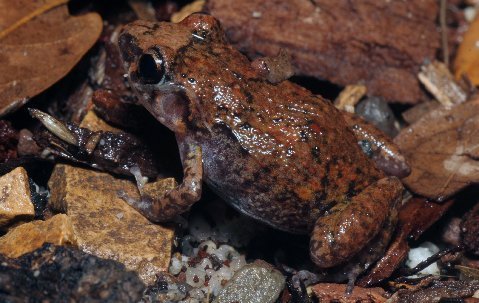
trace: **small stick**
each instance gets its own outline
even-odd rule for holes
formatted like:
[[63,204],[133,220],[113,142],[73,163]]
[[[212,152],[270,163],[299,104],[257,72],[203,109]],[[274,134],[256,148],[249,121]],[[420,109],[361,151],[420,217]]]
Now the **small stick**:
[[445,249],[429,257],[425,260],[421,262],[416,266],[414,268],[404,269],[398,273],[402,276],[410,276],[420,271],[438,260],[443,256],[447,254],[457,252],[463,250],[463,248],[460,244],[459,246],[456,246]]
[[443,57],[445,65],[449,67],[449,50],[448,46],[447,27],[446,21],[447,7],[447,0],[441,0],[440,3],[440,18],[441,34]]

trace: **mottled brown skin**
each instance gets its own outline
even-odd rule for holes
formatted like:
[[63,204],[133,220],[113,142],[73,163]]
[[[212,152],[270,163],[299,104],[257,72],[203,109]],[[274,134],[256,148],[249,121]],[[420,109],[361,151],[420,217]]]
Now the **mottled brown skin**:
[[[361,150],[353,133],[347,126],[341,114],[331,103],[288,81],[273,83],[267,81],[264,72],[255,69],[247,58],[225,42],[219,23],[211,16],[196,13],[178,24],[138,21],[126,26],[118,39],[132,88],[136,91],[141,103],[162,123],[175,132],[182,156],[185,173],[184,183],[194,183],[195,195],[187,196],[188,192],[180,188],[175,197],[159,197],[129,202],[153,221],[168,220],[190,207],[199,197],[202,179],[236,209],[276,228],[295,233],[311,233],[311,259],[323,269],[342,264],[354,258],[364,266],[379,257],[371,247],[376,247],[374,240],[381,240],[381,248],[390,239],[391,229],[384,226],[395,226],[395,206],[402,192],[402,186],[396,177],[385,177]],[[202,178],[196,161],[203,166]]]

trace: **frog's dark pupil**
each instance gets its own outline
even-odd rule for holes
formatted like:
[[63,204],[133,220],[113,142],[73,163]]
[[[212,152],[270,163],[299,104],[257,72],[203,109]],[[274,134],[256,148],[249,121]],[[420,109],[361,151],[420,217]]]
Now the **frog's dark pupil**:
[[161,57],[157,57],[151,54],[144,54],[139,58],[138,65],[138,75],[142,82],[148,84],[157,84],[163,79],[164,73],[163,61]]

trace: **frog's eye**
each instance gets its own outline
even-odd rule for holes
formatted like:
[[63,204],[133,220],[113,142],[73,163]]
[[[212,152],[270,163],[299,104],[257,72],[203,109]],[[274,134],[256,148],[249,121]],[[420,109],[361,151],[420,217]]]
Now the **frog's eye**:
[[148,84],[157,84],[163,81],[165,76],[165,69],[163,56],[157,51],[152,51],[141,55],[138,60],[137,67],[138,65],[137,74],[138,72],[138,77],[143,83]]

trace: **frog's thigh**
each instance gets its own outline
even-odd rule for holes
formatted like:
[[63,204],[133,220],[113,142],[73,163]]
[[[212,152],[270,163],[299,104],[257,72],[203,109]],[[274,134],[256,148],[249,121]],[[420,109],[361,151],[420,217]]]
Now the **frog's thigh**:
[[162,196],[158,197],[143,195],[140,200],[134,200],[122,194],[124,200],[150,220],[156,222],[168,221],[172,219],[176,216],[187,211],[195,202],[201,198],[203,170],[202,163],[202,155],[201,148],[197,146],[190,146],[187,151],[182,163],[184,172],[184,177],[182,183],[177,187],[169,191]]
[[386,177],[370,185],[347,203],[339,204],[331,209],[329,214],[318,219],[315,224],[310,243],[310,252],[312,259],[319,267],[326,268],[332,267],[347,261],[361,250],[368,242],[374,238],[383,227],[386,222],[391,209],[395,208],[397,203],[401,198],[403,190],[401,182],[395,177]]

